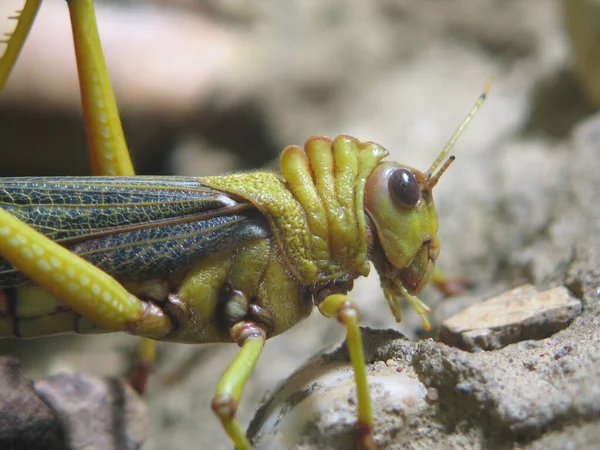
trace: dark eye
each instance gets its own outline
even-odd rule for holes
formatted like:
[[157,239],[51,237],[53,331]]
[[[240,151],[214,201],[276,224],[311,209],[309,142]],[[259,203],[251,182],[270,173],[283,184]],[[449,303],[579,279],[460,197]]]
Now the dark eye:
[[390,175],[388,183],[389,189],[392,193],[395,199],[402,205],[408,207],[414,207],[417,203],[420,197],[420,187],[414,175],[409,170],[402,168],[397,169]]

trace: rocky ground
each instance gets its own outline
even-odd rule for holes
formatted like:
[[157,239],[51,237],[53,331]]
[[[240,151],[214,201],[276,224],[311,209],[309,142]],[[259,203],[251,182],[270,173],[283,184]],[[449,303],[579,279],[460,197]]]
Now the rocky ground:
[[[399,0],[307,2],[209,2],[199,11],[183,0],[124,8],[109,2],[98,11],[101,25],[104,18],[119,93],[123,93],[125,124],[140,167],[152,172],[169,171],[193,175],[225,171],[270,161],[279,149],[315,134],[348,134],[385,145],[394,160],[426,169],[465,115],[490,75],[496,80],[488,100],[454,149],[458,158],[435,189],[443,248],[439,265],[450,275],[466,275],[475,285],[463,295],[447,300],[431,289],[422,296],[433,308],[434,332],[426,335],[416,315],[407,309],[402,324],[394,323],[374,276],[359,282],[352,293],[362,307],[364,324],[374,330],[400,330],[365,332],[377,415],[376,439],[381,448],[553,448],[594,448],[599,446],[600,298],[600,118],[571,71],[573,54],[565,30],[561,3],[547,0],[473,1],[468,0],[409,2]],[[150,434],[143,448],[231,448],[209,406],[215,384],[237,349],[231,346],[190,347],[164,344],[159,348],[158,371],[149,393]],[[277,448],[277,438],[297,440],[299,448],[345,448],[352,423],[351,385],[330,394],[329,384],[348,378],[343,351],[325,354],[299,371],[259,414],[251,429],[262,448]],[[527,282],[542,292],[561,285],[581,304],[580,312],[547,334],[517,338],[494,350],[465,351],[435,340],[443,321],[469,307]],[[65,76],[51,74],[49,68],[45,78],[55,80],[46,93],[43,82],[26,70],[44,54],[33,47],[7,91],[0,132],[3,147],[39,150],[27,159],[35,161],[64,148],[76,154],[84,146],[75,111],[76,94],[56,95]],[[134,340],[119,335],[94,338],[59,338],[37,342],[5,343],[2,351],[20,356],[26,374],[33,378],[65,368],[107,375],[125,373]],[[342,342],[344,331],[316,313],[295,328],[269,342],[245,393],[239,414],[244,425],[249,423],[261,398],[323,348]],[[201,352],[182,379],[166,385],[164,378],[197,351]],[[7,160],[1,162],[2,174],[39,173]],[[489,310],[491,315],[510,316],[511,306]],[[139,32],[122,39],[124,22]],[[556,322],[556,315],[543,316],[542,324]],[[76,167],[52,169],[61,173],[82,170]],[[52,19],[57,12],[48,10],[40,15]],[[126,20],[135,12],[143,21]],[[43,101],[47,112],[39,113],[38,103]],[[74,160],[69,152],[59,160]],[[37,88],[29,93],[21,84]]]

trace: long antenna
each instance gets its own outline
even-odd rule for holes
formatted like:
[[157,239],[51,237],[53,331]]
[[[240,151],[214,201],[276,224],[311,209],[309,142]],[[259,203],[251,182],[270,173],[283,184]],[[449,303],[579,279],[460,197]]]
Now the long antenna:
[[[458,128],[453,134],[447,144],[426,173],[427,177],[431,178],[434,172],[440,164],[446,157],[466,127],[473,118],[476,113],[485,101],[493,82],[493,78],[488,78],[483,90],[477,99],[474,105],[468,114]],[[448,167],[445,165],[444,169]],[[435,177],[439,179],[439,176]]]

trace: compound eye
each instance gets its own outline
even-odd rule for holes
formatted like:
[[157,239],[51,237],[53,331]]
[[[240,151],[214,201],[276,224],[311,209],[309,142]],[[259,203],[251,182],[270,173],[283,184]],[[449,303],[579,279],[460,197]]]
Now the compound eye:
[[420,197],[420,192],[421,190],[418,182],[414,175],[409,170],[402,168],[397,168],[389,177],[388,186],[393,195],[394,199],[403,206],[410,208],[414,207],[417,203]]

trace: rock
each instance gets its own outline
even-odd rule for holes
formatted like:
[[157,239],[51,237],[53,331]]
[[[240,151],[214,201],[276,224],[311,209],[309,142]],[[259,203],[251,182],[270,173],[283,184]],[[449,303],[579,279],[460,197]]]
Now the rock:
[[117,379],[101,378],[80,373],[62,373],[50,376],[35,383],[22,376],[18,360],[11,357],[0,357],[0,449],[27,449],[62,450],[85,449],[131,450],[140,448],[148,433],[149,421],[146,405],[125,381]]
[[549,336],[569,325],[582,311],[581,301],[570,294],[566,288],[561,286],[540,293],[533,285],[525,285],[483,302],[477,303],[446,320],[441,327],[439,341],[470,351],[499,349],[509,344],[528,339],[541,339]]
[[65,448],[64,434],[59,422],[53,412],[35,392],[32,382],[23,377],[18,360],[12,357],[0,356],[0,448],[4,449],[59,450]]
[[66,448],[70,449],[93,448],[112,450],[132,450],[140,448],[148,433],[149,419],[146,405],[128,383],[124,379],[110,378],[102,378],[87,374],[77,373],[61,373],[43,378],[35,384],[35,389],[39,395],[54,411],[61,423],[67,437]]

